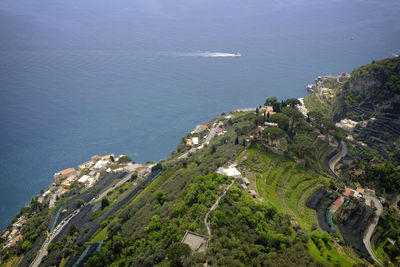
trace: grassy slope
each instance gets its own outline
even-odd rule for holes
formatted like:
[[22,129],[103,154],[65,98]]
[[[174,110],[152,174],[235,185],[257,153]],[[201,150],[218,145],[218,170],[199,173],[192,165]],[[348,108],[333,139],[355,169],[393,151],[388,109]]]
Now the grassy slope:
[[318,95],[315,93],[312,94],[304,97],[304,104],[309,111],[317,111],[327,115],[328,117],[332,117],[334,113],[332,106],[333,107],[334,106],[335,98],[323,98]]
[[[243,163],[249,170],[246,174],[251,182],[251,186],[254,186],[266,202],[276,207],[279,211],[290,215],[292,219],[297,221],[301,227],[311,234],[312,225],[317,225],[317,220],[315,211],[306,207],[305,203],[312,193],[322,186],[328,183],[329,179],[309,170],[303,168],[298,164],[287,160],[269,151],[261,152],[256,147],[242,153],[241,157],[247,156],[247,160]],[[317,248],[313,241],[309,240],[308,248],[309,253],[317,260],[327,265],[332,265],[337,262],[342,266],[353,266],[355,262],[359,261],[358,257],[350,250],[339,248],[335,248],[332,243],[328,248],[322,241],[321,250]]]

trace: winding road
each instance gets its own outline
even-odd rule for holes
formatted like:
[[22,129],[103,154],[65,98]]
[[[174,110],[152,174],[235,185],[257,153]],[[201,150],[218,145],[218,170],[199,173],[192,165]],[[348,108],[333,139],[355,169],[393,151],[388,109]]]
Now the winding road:
[[328,163],[329,168],[331,171],[335,176],[335,178],[339,179],[339,176],[336,174],[335,169],[336,164],[347,154],[347,147],[346,143],[342,140],[339,147],[340,149],[340,151],[331,158]]
[[[373,259],[379,264],[383,266],[382,262],[377,258],[371,247],[370,241],[375,228],[378,224],[379,218],[383,210],[382,204],[377,197],[364,193],[363,196],[366,200],[369,200],[374,203],[374,205],[376,208],[376,212],[370,220],[368,225],[364,231],[363,242],[368,252]],[[336,174],[335,169],[336,164],[347,154],[347,147],[346,143],[342,140],[339,147],[340,151],[331,158],[330,158],[328,162],[328,166],[331,172],[335,176],[336,180],[341,178]]]
[[383,207],[381,203],[375,196],[372,196],[365,194],[362,196],[367,200],[369,200],[373,202],[375,207],[376,207],[376,213],[371,216],[369,223],[367,227],[364,231],[363,243],[364,243],[366,248],[370,255],[376,262],[382,266],[384,266],[382,262],[377,258],[372,249],[370,241],[375,228],[378,224],[379,218],[383,210]]

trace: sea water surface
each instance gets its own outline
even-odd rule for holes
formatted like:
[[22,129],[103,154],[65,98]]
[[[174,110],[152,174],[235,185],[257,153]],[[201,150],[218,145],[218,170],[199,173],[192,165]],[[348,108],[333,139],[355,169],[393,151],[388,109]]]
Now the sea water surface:
[[312,0],[290,1],[187,0],[124,1],[90,0],[52,1],[4,0],[0,2],[0,230],[5,228],[15,214],[35,196],[52,182],[54,172],[70,167],[75,167],[95,154],[113,153],[130,155],[136,162],[156,161],[166,157],[176,146],[180,138],[198,124],[233,109],[252,107],[263,104],[266,97],[276,96],[280,99],[304,96],[304,87],[318,75],[337,74],[342,71],[350,72],[355,67],[400,53],[400,9],[398,0],[318,1]]

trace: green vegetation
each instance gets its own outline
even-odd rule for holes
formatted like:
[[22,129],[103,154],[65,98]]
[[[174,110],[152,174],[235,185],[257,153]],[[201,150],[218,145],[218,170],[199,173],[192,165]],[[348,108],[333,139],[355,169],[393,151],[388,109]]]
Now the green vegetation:
[[[319,188],[323,186],[328,186],[330,179],[302,167],[298,164],[279,156],[259,146],[257,146],[242,153],[241,157],[247,158],[241,167],[247,169],[246,175],[251,181],[251,183],[268,204],[276,208],[279,214],[288,214],[292,220],[298,222],[300,229],[296,229],[296,235],[301,236],[307,240],[306,245],[307,251],[317,260],[327,265],[353,266],[358,260],[353,251],[347,251],[343,248],[339,246],[335,247],[333,242],[334,238],[321,230],[316,231],[312,229],[318,224],[315,211],[307,208],[305,204],[308,198]],[[310,233],[312,238],[308,240]]]
[[[400,255],[400,249],[399,245],[400,239],[400,234],[399,230],[400,226],[400,214],[392,207],[385,205],[384,210],[378,224],[378,226],[374,234],[374,239],[376,239],[375,246],[375,250],[380,259],[388,266],[390,262],[399,264],[398,258]],[[395,244],[390,244],[389,239],[395,242]]]
[[366,179],[370,181],[374,181],[378,183],[389,192],[399,192],[400,190],[400,181],[399,177],[400,177],[399,173],[392,164],[388,163],[389,164],[381,165],[367,165],[365,173]]
[[370,81],[367,87],[362,90],[368,90],[371,95],[371,98],[375,98],[376,101],[387,100],[395,94],[400,94],[400,57],[395,57],[393,58],[389,58],[377,61],[374,61],[370,64],[365,65],[355,69],[351,74],[351,77],[346,87],[351,87],[360,84],[360,81]]
[[131,158],[128,156],[121,156],[120,158],[119,156],[118,163],[122,164],[125,163],[133,162]]
[[335,98],[322,98],[318,93],[314,93],[312,94],[304,97],[304,104],[306,108],[310,111],[315,111],[325,115],[328,119],[333,117],[335,113],[335,108],[334,110],[335,104]]
[[295,265],[308,266],[316,266],[319,264],[309,256],[304,247],[304,243],[293,235],[288,216],[278,213],[274,207],[261,202],[257,202],[244,191],[235,186],[228,191],[223,201],[211,216],[211,226],[213,230],[213,237],[209,251],[209,263],[218,266],[291,266]]
[[[121,235],[118,228],[123,230],[120,225],[114,232],[109,228],[109,238],[104,244],[101,250],[92,258],[87,262],[88,266],[103,266],[112,262],[124,263],[128,265],[152,265],[164,261],[175,264],[176,257],[165,259],[166,253],[172,253],[168,248],[173,244],[179,242],[186,230],[201,232],[205,232],[203,221],[205,215],[220,193],[220,185],[229,182],[227,177],[215,174],[209,174],[205,176],[198,176],[179,197],[175,200],[174,205],[168,205],[168,212],[169,216],[162,218],[156,214],[152,216],[150,221],[144,229],[141,229],[137,235]],[[162,212],[160,207],[157,211]],[[136,229],[129,229],[129,232]]]

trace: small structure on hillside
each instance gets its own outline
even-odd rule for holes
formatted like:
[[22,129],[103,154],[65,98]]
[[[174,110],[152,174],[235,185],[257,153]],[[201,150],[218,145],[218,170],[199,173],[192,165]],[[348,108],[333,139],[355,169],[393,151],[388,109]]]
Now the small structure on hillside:
[[351,132],[351,130],[352,132],[357,124],[357,122],[347,119],[344,119],[340,121],[341,122],[336,123],[336,127],[339,127]]
[[198,145],[199,143],[199,138],[197,137],[192,137],[191,141],[192,139],[192,142],[193,145]]
[[186,145],[188,146],[192,146],[193,145],[191,137],[190,139],[189,137],[186,141]]
[[278,123],[265,122],[265,126],[270,127],[278,127]]
[[218,173],[232,177],[236,178],[237,177],[241,177],[241,173],[234,167],[225,168],[221,167],[219,169],[218,167],[217,173]]
[[79,171],[83,171],[83,170],[91,168],[94,164],[94,161],[92,160],[85,162],[79,165],[78,168]]
[[184,236],[181,242],[186,244],[189,245],[192,250],[196,252],[205,252],[207,249],[209,244],[209,240],[208,237],[198,234],[193,232],[187,231]]
[[63,170],[54,174],[55,183],[58,185],[66,178],[69,176],[76,174],[76,172],[75,168],[70,168]]
[[107,166],[110,162],[111,161],[105,160],[99,160],[93,167],[93,169],[97,169],[98,170],[103,168]]
[[195,133],[199,133],[205,131],[209,129],[207,125],[199,124],[201,125],[197,125],[194,131]]

